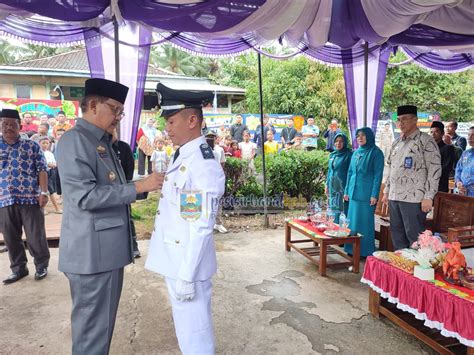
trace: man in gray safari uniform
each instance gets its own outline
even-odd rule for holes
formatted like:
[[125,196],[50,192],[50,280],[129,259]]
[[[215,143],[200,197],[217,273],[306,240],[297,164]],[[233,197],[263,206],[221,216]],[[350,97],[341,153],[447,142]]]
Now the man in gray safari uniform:
[[131,262],[133,258],[129,220],[129,205],[134,202],[138,193],[153,191],[162,187],[163,175],[152,174],[147,178],[134,183],[127,183],[123,170],[111,146],[113,132],[123,117],[123,107],[128,91],[126,86],[112,81],[96,78],[85,81],[85,95],[81,103],[83,118],[78,118],[76,126],[65,133],[57,145],[57,161],[64,199],[59,254],[59,270],[64,272],[69,281],[72,300],[71,324],[72,328],[72,354],[108,354],[109,350],[122,288],[124,267]]

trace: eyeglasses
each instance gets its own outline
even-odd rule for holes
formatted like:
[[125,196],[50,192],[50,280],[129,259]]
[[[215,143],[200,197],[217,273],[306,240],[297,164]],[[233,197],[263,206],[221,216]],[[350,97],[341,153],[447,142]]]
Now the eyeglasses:
[[119,119],[122,119],[125,115],[125,114],[122,108],[114,106],[114,105],[107,103],[109,102],[103,102],[110,108],[112,113],[115,117],[119,117]]

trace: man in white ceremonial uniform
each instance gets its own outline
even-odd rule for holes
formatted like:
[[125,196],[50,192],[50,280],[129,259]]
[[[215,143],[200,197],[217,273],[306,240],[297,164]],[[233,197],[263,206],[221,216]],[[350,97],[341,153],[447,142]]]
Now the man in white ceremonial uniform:
[[174,156],[174,161],[169,165],[163,186],[145,268],[165,276],[174,319],[176,333],[181,351],[185,354],[215,354],[215,345],[211,309],[211,299],[212,289],[211,278],[217,270],[213,230],[219,198],[224,194],[225,179],[222,167],[214,158],[213,152],[201,134],[202,106],[205,101],[211,101],[213,97],[212,92],[191,92],[172,90],[159,83],[157,89],[159,102],[163,111],[162,115],[166,120],[166,130],[175,145],[180,145]]

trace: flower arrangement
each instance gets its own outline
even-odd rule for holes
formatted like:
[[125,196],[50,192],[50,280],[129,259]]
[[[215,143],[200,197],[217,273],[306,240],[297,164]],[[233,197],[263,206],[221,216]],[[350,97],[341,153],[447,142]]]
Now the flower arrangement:
[[415,258],[419,265],[423,268],[432,268],[432,261],[437,258],[438,255],[442,253],[446,250],[446,244],[442,242],[439,236],[434,236],[431,231],[426,230],[420,234],[417,241],[412,244],[411,248],[417,250],[417,253],[415,254]]

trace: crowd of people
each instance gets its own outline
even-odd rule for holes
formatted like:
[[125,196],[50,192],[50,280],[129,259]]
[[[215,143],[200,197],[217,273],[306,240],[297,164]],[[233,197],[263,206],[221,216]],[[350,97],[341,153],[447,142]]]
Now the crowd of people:
[[[293,120],[289,119],[279,141],[275,141],[276,130],[268,116],[263,117],[263,127],[257,127],[253,137],[239,114],[229,129],[223,126],[215,132],[207,128],[202,112],[203,99],[213,98],[209,93],[176,91],[157,84],[166,125],[163,133],[156,128],[154,119],[148,120],[138,133],[138,179],[134,179],[135,162],[131,146],[117,138],[117,126],[124,116],[123,107],[128,91],[128,87],[103,79],[88,79],[81,105],[83,115],[72,127],[61,110],[54,118],[42,114],[37,125],[30,113],[19,114],[16,109],[3,109],[0,113],[1,122],[0,153],[2,168],[0,175],[0,226],[8,252],[12,273],[2,283],[11,284],[29,275],[25,245],[21,238],[24,229],[29,252],[34,260],[36,281],[47,277],[50,257],[45,231],[44,208],[50,199],[56,213],[63,213],[58,268],[67,276],[71,292],[73,353],[108,353],[123,282],[123,268],[139,255],[130,204],[150,192],[160,190],[161,194],[145,268],[165,277],[179,345],[184,353],[214,353],[214,339],[210,301],[212,292],[211,277],[216,271],[216,258],[212,234],[214,229],[224,233],[220,200],[225,188],[224,166],[227,157],[248,160],[251,171],[255,172],[254,158],[259,154],[276,154],[280,151],[293,149],[311,151],[318,149],[319,129],[310,116],[300,132],[295,129]],[[326,140],[325,149],[330,152],[326,188],[329,204],[338,224],[343,216],[351,233],[361,235],[361,257],[375,252],[374,215],[383,179],[385,184],[381,201],[390,207],[390,226],[395,249],[408,248],[423,230],[427,213],[432,209],[437,191],[449,191],[449,179],[454,178],[454,192],[474,197],[474,127],[470,127],[468,140],[456,134],[457,122],[451,121],[445,126],[439,121],[432,122],[430,134],[422,133],[417,126],[417,107],[408,105],[398,107],[397,124],[402,134],[392,142],[388,129],[384,130],[386,137],[381,137],[380,148],[375,144],[375,134],[370,127],[361,127],[355,132],[358,149],[350,149],[348,139],[334,119],[322,135]],[[351,255],[353,245],[345,245],[345,251]]]
[[[456,134],[457,124],[453,121],[448,123],[446,133],[442,122],[433,121],[429,134],[421,132],[417,125],[417,106],[399,106],[397,114],[397,124],[402,134],[385,149],[386,138],[381,137],[381,149],[375,145],[375,135],[371,128],[366,127],[356,130],[357,142],[359,146],[354,152],[348,148],[347,137],[342,133],[337,133],[333,138],[334,150],[330,155],[326,185],[329,207],[335,214],[335,221],[339,224],[339,216],[343,213],[351,233],[362,235],[361,246],[361,256],[370,256],[375,250],[375,239],[374,216],[380,193],[382,180],[385,184],[381,201],[389,207],[391,235],[395,249],[408,248],[425,228],[426,215],[433,207],[433,201],[437,192],[449,192],[449,178],[454,177],[454,192],[473,197],[474,155],[474,126],[469,129],[468,143],[471,148],[459,154],[467,145],[467,140]],[[347,254],[352,254],[352,245],[348,243],[345,247]]]

